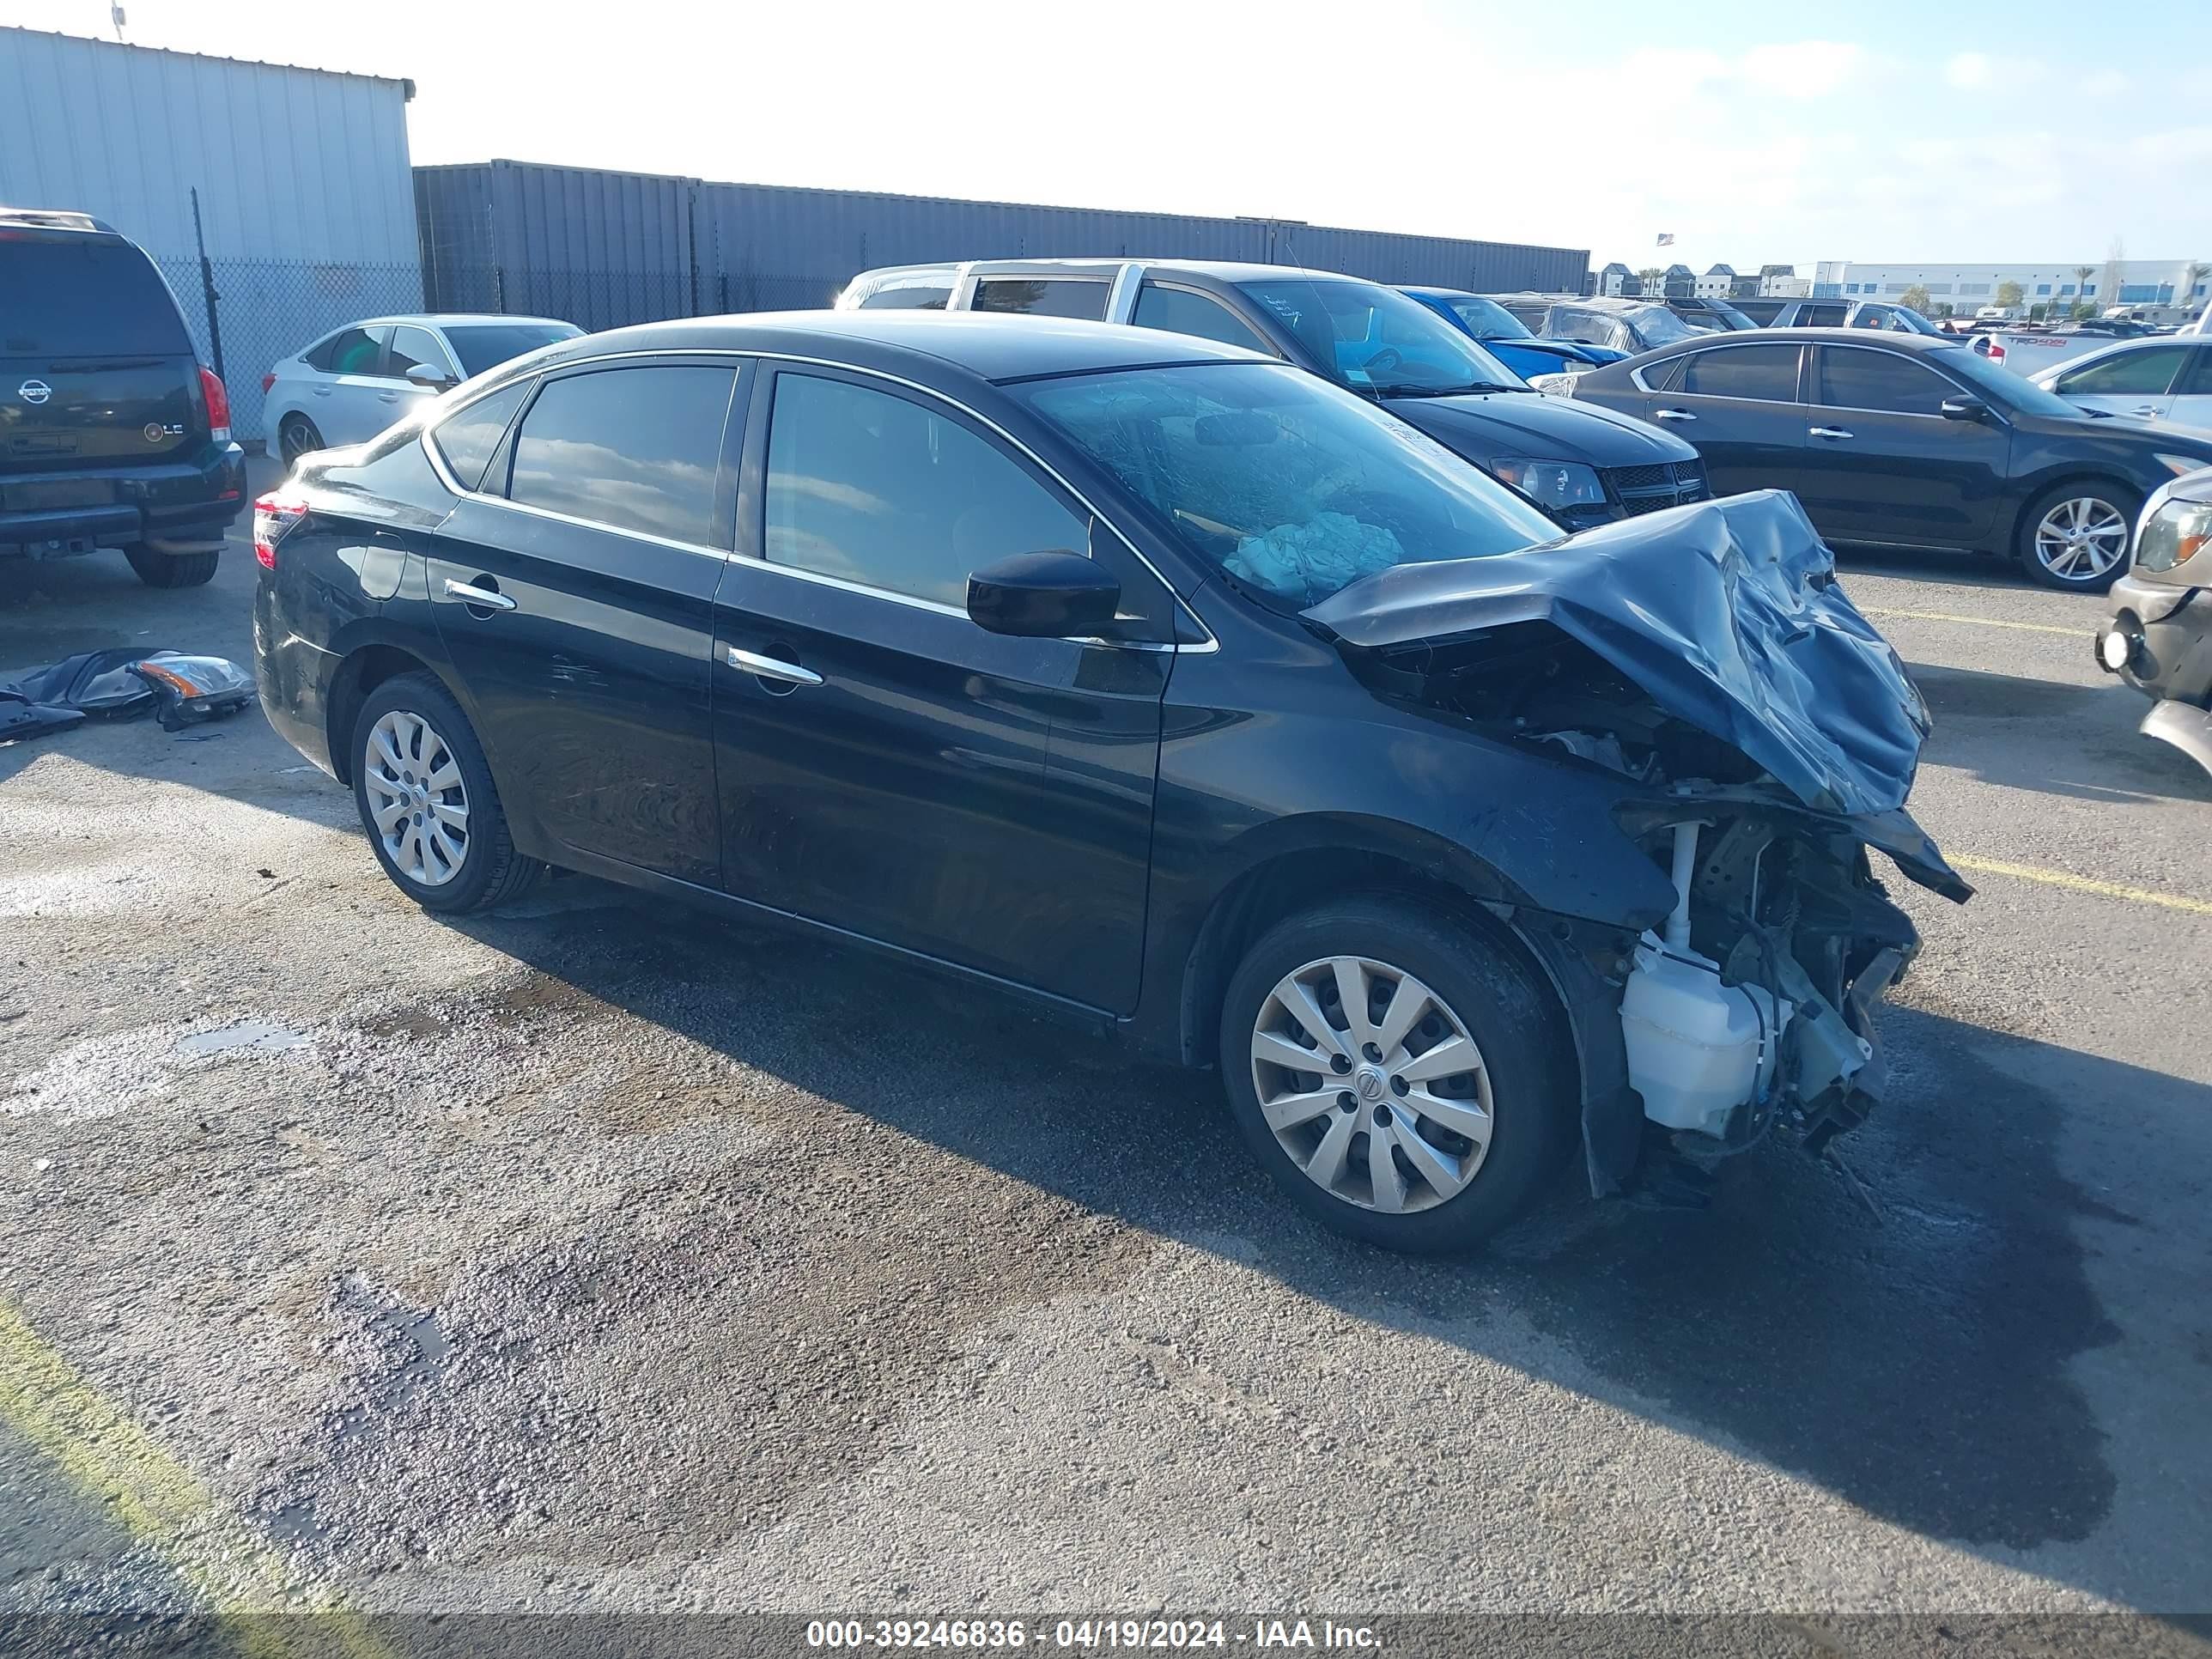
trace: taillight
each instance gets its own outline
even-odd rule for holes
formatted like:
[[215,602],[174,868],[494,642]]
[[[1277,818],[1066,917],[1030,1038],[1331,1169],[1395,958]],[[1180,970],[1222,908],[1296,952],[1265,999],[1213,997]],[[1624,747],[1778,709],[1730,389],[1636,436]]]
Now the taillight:
[[279,489],[258,498],[253,504],[253,548],[258,562],[268,570],[276,568],[277,545],[308,513],[308,504],[303,497]]
[[217,442],[228,442],[231,439],[229,400],[224,382],[205,366],[201,366],[198,371],[207,409],[211,439]]
[[261,386],[264,398],[272,388],[276,377],[273,368],[263,375]]

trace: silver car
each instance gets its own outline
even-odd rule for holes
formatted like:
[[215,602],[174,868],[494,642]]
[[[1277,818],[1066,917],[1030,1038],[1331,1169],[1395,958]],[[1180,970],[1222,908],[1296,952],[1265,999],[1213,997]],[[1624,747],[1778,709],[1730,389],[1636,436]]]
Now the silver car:
[[574,324],[556,319],[494,314],[441,313],[384,317],[348,324],[276,363],[264,379],[265,429],[273,434],[273,446],[288,468],[313,450],[364,442],[451,386],[531,350],[584,332]]
[[2174,335],[2120,339],[2033,374],[2034,383],[2082,407],[2120,416],[2212,429],[2212,340]]

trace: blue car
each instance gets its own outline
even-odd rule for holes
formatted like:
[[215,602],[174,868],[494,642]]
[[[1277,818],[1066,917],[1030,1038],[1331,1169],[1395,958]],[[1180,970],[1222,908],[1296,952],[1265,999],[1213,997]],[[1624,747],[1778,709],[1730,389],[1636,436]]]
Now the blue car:
[[1478,341],[1522,378],[1565,372],[1570,366],[1593,367],[1620,361],[1630,354],[1604,346],[1539,337],[1496,301],[1470,293],[1437,288],[1407,287],[1402,290]]

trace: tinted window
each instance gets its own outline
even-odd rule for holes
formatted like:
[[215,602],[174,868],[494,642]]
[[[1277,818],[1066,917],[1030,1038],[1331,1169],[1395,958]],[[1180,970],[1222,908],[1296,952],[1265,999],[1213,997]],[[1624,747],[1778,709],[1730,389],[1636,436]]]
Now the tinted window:
[[404,378],[410,369],[425,362],[446,375],[453,373],[445,352],[434,336],[421,328],[403,325],[393,329],[385,374],[394,378]]
[[624,367],[549,381],[530,408],[517,434],[511,499],[609,526],[710,546],[727,546],[727,529],[714,521],[716,472],[735,375],[730,368],[683,366]]
[[978,282],[973,305],[975,311],[1022,313],[1097,320],[1104,319],[1110,284],[1102,280],[1059,278],[1049,280],[995,279]]
[[[487,465],[514,416],[532,384],[526,380],[474,403],[438,424],[432,434],[434,442],[463,489],[478,489]],[[495,484],[492,493],[503,493]]]
[[870,295],[860,302],[860,309],[908,309],[942,310],[945,308],[951,295],[950,285],[939,286],[910,286],[883,289]]
[[1790,403],[1797,401],[1799,346],[1779,344],[1737,346],[1688,354],[1674,388],[1686,395]]
[[1136,325],[1262,351],[1270,349],[1254,331],[1218,301],[1192,291],[1159,287],[1147,283],[1141,290],[1133,319]]
[[357,326],[344,328],[312,349],[306,356],[309,364],[319,370],[335,374],[371,375],[377,374],[384,340],[389,331],[384,328],[369,329]]
[[1519,386],[1517,378],[1470,337],[1422,303],[1391,288],[1346,279],[1287,278],[1238,284],[1243,295],[1266,310],[1299,344],[1312,366],[1345,386],[1388,395],[1408,391],[1433,392],[1474,386]]
[[1051,550],[1088,551],[1088,526],[1008,457],[952,419],[905,398],[841,381],[784,373],[777,379],[769,438],[764,550],[769,561],[963,609],[969,572],[1012,554]]
[[463,378],[471,377],[543,346],[580,335],[583,331],[570,323],[537,323],[447,325],[443,331],[460,360],[459,369]]
[[2195,350],[2192,362],[2176,387],[2176,391],[2182,395],[2201,396],[2212,395],[2212,348],[2200,347]]
[[2065,395],[2160,396],[2166,392],[2188,352],[2188,347],[2176,344],[2124,351],[2059,377],[2057,388]]
[[78,239],[50,241],[33,237],[0,241],[0,350],[76,355],[184,355],[192,351],[175,303],[149,259],[135,246],[122,243]]
[[1455,298],[1447,303],[1475,337],[1481,340],[1511,340],[1530,338],[1528,331],[1513,313],[1492,301],[1479,297]]
[[1945,398],[1958,395],[1960,389],[1938,374],[1901,356],[1882,351],[1824,347],[1820,355],[1817,400],[1826,406],[1875,411],[1937,416]]

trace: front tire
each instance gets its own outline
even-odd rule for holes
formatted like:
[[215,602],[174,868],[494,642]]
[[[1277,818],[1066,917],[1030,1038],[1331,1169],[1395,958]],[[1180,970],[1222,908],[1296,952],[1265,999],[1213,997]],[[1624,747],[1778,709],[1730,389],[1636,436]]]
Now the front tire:
[[216,573],[221,552],[216,550],[185,554],[166,554],[137,543],[124,548],[125,558],[143,584],[157,589],[174,589],[206,585]]
[[1429,1254],[1465,1251],[1490,1236],[1522,1209],[1571,1145],[1577,1106],[1561,1048],[1557,1005],[1519,958],[1477,928],[1399,900],[1379,897],[1342,900],[1278,923],[1254,945],[1231,980],[1221,1015],[1220,1064],[1232,1114],[1258,1160],[1300,1211],[1333,1230],[1395,1250]]
[[451,915],[487,908],[519,898],[537,883],[545,866],[515,851],[487,762],[463,711],[439,682],[427,674],[407,674],[386,681],[370,692],[354,723],[351,755],[356,805],[378,860],[399,890],[426,909]]
[[2038,496],[2022,515],[2016,553],[2032,577],[2043,585],[2065,592],[2102,593],[2126,566],[2132,526],[2142,503],[2140,497],[2118,486],[2100,481],[2081,481],[2060,484]]

